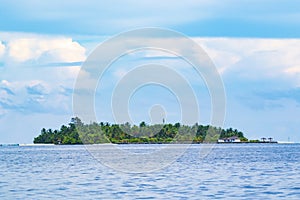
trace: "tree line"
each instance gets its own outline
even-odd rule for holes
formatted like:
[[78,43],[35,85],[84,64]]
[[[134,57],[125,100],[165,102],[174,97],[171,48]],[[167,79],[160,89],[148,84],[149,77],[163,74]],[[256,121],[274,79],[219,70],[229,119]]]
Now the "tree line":
[[43,128],[38,136],[34,138],[34,143],[72,144],[90,144],[113,143],[120,144],[143,143],[194,143],[215,142],[220,138],[235,136],[239,137],[243,141],[248,141],[242,132],[232,128],[224,129],[207,125],[203,125],[195,124],[191,126],[183,125],[179,123],[171,124],[161,124],[149,125],[142,121],[139,125],[132,125],[128,123],[122,124],[113,124],[101,122],[99,123],[94,122],[89,124],[84,124],[78,117],[74,117],[68,125],[62,125],[60,129],[58,130],[47,129]]

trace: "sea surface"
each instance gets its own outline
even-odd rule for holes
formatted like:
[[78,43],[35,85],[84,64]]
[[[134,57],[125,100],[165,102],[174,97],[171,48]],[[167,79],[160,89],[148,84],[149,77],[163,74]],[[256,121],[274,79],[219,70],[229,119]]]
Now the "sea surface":
[[[193,144],[180,156],[167,166],[155,171],[138,173],[123,172],[104,165],[87,150],[86,146],[66,146],[62,145],[52,146],[38,146],[0,147],[0,199],[134,199],[265,199],[300,199],[300,144],[217,144],[211,149],[206,156],[200,156],[201,149],[205,148],[205,144]],[[160,149],[163,145],[154,145],[140,144],[138,145],[120,145],[120,148],[129,151],[138,149],[139,153],[153,153],[156,148]],[[175,151],[183,147],[174,145],[171,151]],[[164,160],[164,156],[158,157],[157,163]],[[135,160],[131,165],[139,164],[140,160]],[[123,160],[119,160],[121,167]]]

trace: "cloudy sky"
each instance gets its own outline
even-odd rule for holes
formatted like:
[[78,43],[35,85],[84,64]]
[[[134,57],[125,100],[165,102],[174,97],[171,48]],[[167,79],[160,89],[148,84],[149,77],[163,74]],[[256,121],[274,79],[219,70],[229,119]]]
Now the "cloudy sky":
[[[101,43],[121,32],[144,27],[157,27],[175,30],[189,37],[204,49],[215,65],[223,81],[226,94],[226,115],[224,127],[232,127],[242,130],[248,138],[272,137],[277,140],[285,141],[289,139],[300,143],[300,4],[293,0],[266,0],[262,2],[257,0],[247,1],[230,0],[218,1],[191,0],[177,2],[168,0],[164,1],[89,1],[74,0],[70,1],[2,0],[0,11],[0,143],[30,143],[43,127],[56,129],[69,122],[73,114],[72,104],[73,88],[82,64],[94,49]],[[95,105],[98,121],[114,121],[111,111],[111,99],[115,85],[135,66],[150,63],[156,63],[172,66],[189,81],[199,101],[200,123],[206,124],[210,123],[211,112],[210,96],[201,77],[197,77],[185,62],[161,51],[150,51],[133,53],[117,60],[104,74],[97,87]],[[134,123],[143,120],[150,123],[148,108],[159,104],[165,109],[167,122],[180,121],[180,107],[177,100],[171,92],[157,85],[148,85],[135,92],[128,104]]]

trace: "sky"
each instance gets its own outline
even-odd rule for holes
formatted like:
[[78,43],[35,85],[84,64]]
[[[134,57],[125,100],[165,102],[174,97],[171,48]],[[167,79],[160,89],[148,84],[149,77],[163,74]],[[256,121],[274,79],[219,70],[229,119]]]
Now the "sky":
[[[145,27],[165,28],[179,32],[190,38],[203,48],[216,67],[223,81],[226,97],[226,115],[223,128],[233,127],[241,130],[250,139],[258,139],[262,137],[272,137],[277,141],[300,141],[300,4],[293,0],[238,1],[238,0],[211,1],[197,0],[175,2],[170,0],[160,1],[135,1],[131,0],[117,1],[74,0],[70,1],[2,0],[0,10],[0,94],[0,143],[32,143],[33,138],[39,134],[42,128],[59,129],[62,124],[68,124],[73,114],[73,90],[80,70],[84,62],[98,45],[122,32]],[[154,63],[171,66],[190,83],[199,103],[200,118],[199,123],[209,125],[211,117],[211,96],[204,82],[186,62],[171,54],[157,50],[148,50],[142,52],[130,53],[114,62],[99,81],[95,94],[95,108],[98,121],[114,122],[111,106],[111,100],[116,84],[137,66]],[[138,123],[142,120],[151,123],[151,108],[164,110],[167,122],[180,121],[180,103],[172,91],[159,85],[145,85],[133,93],[132,97],[128,103],[133,123]],[[172,81],[172,77],[165,76]]]

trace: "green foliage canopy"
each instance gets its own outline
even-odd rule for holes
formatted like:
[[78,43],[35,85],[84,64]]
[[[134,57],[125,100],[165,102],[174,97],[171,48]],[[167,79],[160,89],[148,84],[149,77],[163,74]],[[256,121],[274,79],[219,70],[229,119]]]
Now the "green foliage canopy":
[[247,141],[242,132],[231,128],[225,130],[220,128],[207,125],[198,125],[197,123],[191,126],[185,125],[181,125],[180,123],[170,124],[161,124],[149,125],[142,121],[138,126],[127,123],[123,124],[112,124],[102,122],[98,123],[94,122],[89,124],[84,124],[78,117],[74,117],[68,125],[62,125],[60,130],[42,129],[40,135],[34,138],[34,143],[72,144],[89,144],[114,143],[120,144],[135,143],[190,143],[216,142],[220,138],[224,138],[234,136],[238,136],[243,141]]

